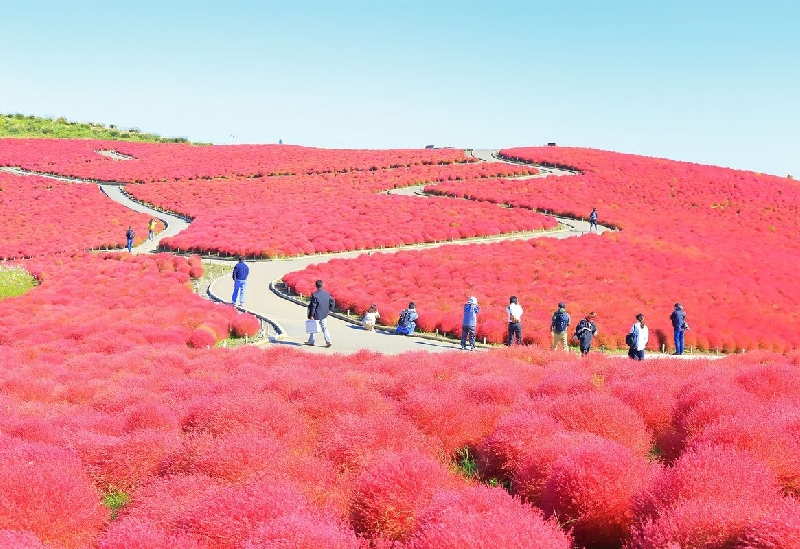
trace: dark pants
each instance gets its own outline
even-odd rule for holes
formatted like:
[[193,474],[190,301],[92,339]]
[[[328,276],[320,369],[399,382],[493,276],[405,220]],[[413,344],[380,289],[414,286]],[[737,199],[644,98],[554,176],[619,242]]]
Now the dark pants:
[[514,338],[516,335],[516,341],[518,345],[522,345],[521,328],[521,322],[508,322],[508,345],[510,346],[514,344]]
[[469,338],[469,342],[472,349],[475,349],[476,326],[462,326],[461,347],[465,349],[466,347],[467,338]]
[[632,347],[629,349],[628,356],[631,358],[635,360],[644,360],[645,355],[645,351],[643,350],[636,350],[636,349]]
[[591,346],[592,337],[583,337],[579,339],[579,344],[580,350],[582,354],[588,354]]
[[674,329],[674,339],[676,351],[676,354],[683,354],[684,348],[684,329]]

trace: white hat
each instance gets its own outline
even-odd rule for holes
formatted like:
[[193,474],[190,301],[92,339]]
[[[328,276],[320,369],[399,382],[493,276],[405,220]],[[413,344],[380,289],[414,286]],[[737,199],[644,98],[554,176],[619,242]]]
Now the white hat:
[[477,298],[473,296],[470,296],[467,303],[477,305]]

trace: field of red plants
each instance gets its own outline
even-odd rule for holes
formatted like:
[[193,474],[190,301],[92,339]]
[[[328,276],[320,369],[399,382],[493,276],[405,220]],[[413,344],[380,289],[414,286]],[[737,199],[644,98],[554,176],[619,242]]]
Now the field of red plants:
[[[58,174],[99,181],[142,182],[241,177],[259,177],[269,175],[302,174],[372,170],[419,165],[439,165],[474,161],[458,149],[356,150],[337,150],[281,145],[200,146],[188,144],[167,144],[87,140],[20,139],[0,139],[0,166],[15,166],[34,171]],[[129,160],[120,160],[101,155],[96,151],[114,151],[133,158]]]
[[[146,229],[149,217],[126,208],[105,196],[96,185],[73,184],[32,176],[23,176],[0,172],[0,208],[2,212],[2,222],[0,226],[0,259],[10,259],[91,249],[109,249],[125,247],[125,230],[129,225],[134,227],[137,233],[135,244],[140,243],[147,235]],[[163,224],[159,223],[158,233],[163,229]]]
[[[755,351],[720,359],[622,361],[595,353],[583,358],[530,345],[481,353],[309,355],[288,347],[228,349],[214,346],[221,338],[258,331],[256,318],[194,295],[191,285],[204,268],[196,256],[52,253],[16,262],[37,277],[40,285],[0,304],[0,547],[45,549],[448,549],[470,547],[537,549],[794,549],[800,542],[800,354]],[[234,215],[244,199],[284,205],[270,214],[291,226],[310,193],[345,204],[328,217],[361,216],[401,237],[429,239],[432,231],[535,219],[531,206],[587,216],[592,206],[623,231],[557,241],[545,239],[376,254],[307,269],[287,278],[302,292],[315,277],[324,278],[342,308],[378,301],[384,321],[391,323],[409,298],[417,301],[422,329],[457,330],[464,298],[476,294],[482,307],[478,333],[494,340],[505,329],[501,311],[511,293],[521,297],[526,342],[544,343],[554,303],[565,299],[574,319],[590,308],[598,311],[599,343],[615,347],[637,311],[645,312],[656,343],[671,340],[666,318],[675,300],[685,303],[691,327],[686,344],[720,350],[800,348],[792,271],[798,249],[789,232],[796,213],[796,183],[779,178],[598,151],[534,149],[505,154],[579,168],[584,174],[551,182],[533,180],[499,183],[494,168],[426,165],[427,152],[409,168],[389,169],[393,151],[359,174],[327,174],[324,167],[353,165],[355,155],[334,160],[301,155],[290,172],[306,175],[245,179],[242,168],[198,160],[198,173],[229,177],[223,181],[149,183],[135,187],[164,207],[178,209],[183,191],[186,211],[199,222],[218,203]],[[77,184],[48,195],[50,181],[29,178],[30,189],[14,190],[15,200],[32,204],[3,203],[3,224],[62,195],[67,214],[78,209]],[[95,144],[66,142],[51,161],[31,151],[26,168],[52,161],[51,170],[81,170],[80,153],[91,171]],[[437,181],[440,191],[480,202],[377,195],[380,190]],[[357,195],[409,206],[403,224],[358,207]],[[86,218],[86,226],[110,224],[102,200]],[[37,240],[19,247],[24,256],[49,237],[40,232]],[[120,150],[143,158],[150,148]],[[183,165],[178,160],[163,179],[171,179]],[[516,201],[517,210],[493,205]],[[294,188],[302,198],[285,199]]]
[[792,267],[800,262],[800,246],[796,237],[800,188],[794,180],[721,168],[593,150],[548,148],[503,151],[510,157],[579,168],[582,175],[507,181],[501,184],[489,180],[451,181],[426,186],[429,192],[513,206],[516,211],[534,208],[585,219],[594,206],[600,213],[600,221],[623,229],[619,232],[559,241],[538,241],[458,247],[400,254],[376,254],[312,267],[285,278],[294,289],[307,294],[314,280],[322,277],[338,301],[359,312],[374,302],[381,306],[382,320],[390,324],[410,299],[419,304],[421,329],[460,332],[460,308],[470,294],[478,297],[482,306],[478,334],[495,343],[504,341],[505,309],[510,295],[518,295],[527,313],[523,319],[523,335],[534,344],[548,340],[550,316],[558,302],[566,301],[575,321],[593,309],[598,313],[599,345],[620,348],[637,312],[643,313],[652,332],[649,349],[672,348],[672,332],[669,315],[676,301],[687,309],[691,330],[686,333],[687,347],[728,352],[757,349],[782,350],[800,347],[800,294],[794,291],[796,275]]

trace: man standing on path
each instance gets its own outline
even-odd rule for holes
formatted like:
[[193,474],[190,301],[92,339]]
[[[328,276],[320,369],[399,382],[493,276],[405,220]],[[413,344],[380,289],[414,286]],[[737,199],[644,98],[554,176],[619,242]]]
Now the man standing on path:
[[514,339],[516,336],[516,343],[521,346],[522,342],[521,331],[521,317],[523,313],[523,308],[519,305],[517,296],[510,296],[510,303],[506,310],[508,318],[508,345],[511,346],[514,344]]
[[686,314],[681,304],[679,303],[675,303],[674,309],[670,316],[670,319],[672,323],[674,334],[674,341],[676,350],[674,354],[677,355],[682,355],[684,350],[684,331],[689,328],[686,323]]
[[552,349],[555,350],[560,341],[565,352],[569,351],[568,342],[567,329],[570,323],[570,319],[569,314],[565,311],[565,302],[560,302],[558,305],[558,309],[552,316],[550,329],[552,340]]
[[238,306],[242,307],[244,302],[246,285],[249,272],[249,268],[240,255],[238,262],[234,268],[232,275],[234,281],[234,285],[232,297],[232,304],[237,306],[237,295],[238,297]]
[[467,339],[469,339],[470,347],[471,352],[475,350],[477,315],[479,313],[479,309],[476,297],[472,296],[468,300],[464,307],[464,312],[462,324],[462,329],[461,346],[462,350],[466,350]]
[[135,237],[135,233],[130,225],[127,230],[125,235],[126,237],[126,247],[129,253],[131,253],[132,249],[133,241]]
[[598,214],[596,208],[593,208],[591,213],[590,214],[589,219],[590,225],[589,232],[591,232],[593,227],[595,231],[599,233],[598,228],[597,222],[598,218]]
[[[332,346],[330,335],[327,328],[326,321],[328,315],[334,308],[335,304],[333,298],[327,291],[323,289],[323,281],[318,279],[315,283],[317,290],[312,294],[310,302],[308,306],[308,319],[318,320],[327,348]],[[313,346],[315,342],[315,333],[310,333],[306,345]]]

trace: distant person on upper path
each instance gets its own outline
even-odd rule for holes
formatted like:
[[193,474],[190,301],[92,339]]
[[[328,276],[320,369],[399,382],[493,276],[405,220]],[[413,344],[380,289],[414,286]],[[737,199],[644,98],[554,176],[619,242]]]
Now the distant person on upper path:
[[592,311],[585,318],[581,319],[576,328],[575,336],[579,341],[580,350],[582,355],[588,355],[592,339],[597,333],[597,327],[594,321],[596,313]]
[[398,323],[395,332],[396,334],[405,335],[409,335],[415,331],[416,325],[416,321],[418,318],[418,314],[416,310],[414,302],[410,302],[407,308],[400,313]]
[[[310,302],[308,306],[308,319],[318,320],[327,347],[331,347],[332,344],[329,332],[327,328],[327,318],[330,312],[333,311],[335,305],[334,300],[330,294],[323,288],[323,280],[316,280],[315,285],[317,290],[312,294]],[[315,335],[313,332],[309,334],[309,338],[305,345],[313,346],[315,343]]]
[[148,224],[148,237],[150,241],[154,240],[156,225],[157,227],[157,222],[155,218],[151,218]]
[[233,270],[232,277],[234,281],[234,285],[232,297],[232,304],[237,306],[237,296],[238,298],[238,306],[242,307],[244,302],[247,280],[249,273],[249,268],[242,257],[240,256]]
[[552,315],[550,331],[551,331],[552,345],[554,351],[557,347],[559,342],[561,343],[564,351],[569,351],[568,342],[567,329],[570,323],[570,317],[565,308],[565,302],[559,302],[557,311]]
[[522,345],[521,321],[521,317],[523,313],[523,308],[519,305],[517,296],[510,296],[510,303],[506,309],[508,320],[508,345],[510,346],[514,344],[515,337],[518,345]]
[[374,331],[377,319],[381,317],[376,304],[371,304],[369,308],[363,316],[362,321],[362,325],[364,329],[370,331]]
[[133,241],[135,237],[135,233],[130,225],[127,230],[125,235],[126,237],[126,247],[128,252],[131,253],[132,249]]
[[590,212],[589,221],[590,225],[589,232],[591,232],[593,227],[595,231],[599,233],[598,228],[597,222],[598,218],[598,214],[596,208],[593,208],[591,214]]
[[674,333],[675,355],[682,355],[684,351],[684,331],[689,329],[686,319],[686,314],[681,304],[679,303],[675,303],[674,309],[670,316]]
[[476,297],[472,296],[468,300],[464,307],[464,311],[462,323],[461,347],[463,351],[467,349],[467,340],[469,338],[470,350],[474,351],[475,347],[477,316],[479,312],[478,302]]
[[644,315],[640,313],[636,315],[637,322],[634,323],[629,333],[632,337],[631,345],[629,351],[628,356],[635,360],[644,360],[645,356],[645,348],[649,338],[649,329],[644,323]]

